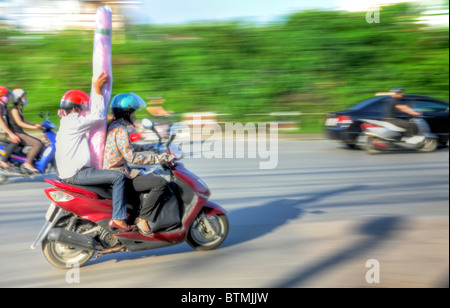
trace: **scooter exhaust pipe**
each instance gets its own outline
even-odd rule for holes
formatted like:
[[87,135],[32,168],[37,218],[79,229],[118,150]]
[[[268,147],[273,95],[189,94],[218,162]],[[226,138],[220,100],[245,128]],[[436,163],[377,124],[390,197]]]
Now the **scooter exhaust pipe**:
[[97,241],[93,238],[89,236],[70,231],[60,228],[53,228],[49,233],[47,239],[52,242],[58,242],[78,249],[92,251],[97,251],[105,248]]

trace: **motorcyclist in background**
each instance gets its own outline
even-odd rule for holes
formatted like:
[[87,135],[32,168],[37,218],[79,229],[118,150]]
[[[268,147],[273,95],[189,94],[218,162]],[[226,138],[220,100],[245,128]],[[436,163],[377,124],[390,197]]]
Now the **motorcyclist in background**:
[[14,105],[10,108],[8,116],[9,125],[11,129],[20,139],[20,143],[16,144],[16,146],[13,151],[20,145],[25,147],[26,146],[30,146],[31,148],[27,155],[27,160],[22,166],[30,173],[39,173],[39,170],[35,169],[34,162],[35,157],[39,154],[44,146],[42,142],[26,133],[25,133],[24,129],[42,129],[42,126],[39,124],[32,123],[26,120],[23,114],[23,107],[27,105],[28,101],[27,94],[23,89],[18,88],[13,90],[13,97]]
[[401,128],[406,129],[405,136],[407,143],[414,144],[421,142],[425,138],[422,136],[417,136],[418,130],[417,126],[412,122],[398,117],[398,112],[404,113],[414,117],[423,115],[420,113],[415,111],[410,107],[403,101],[404,95],[404,88],[397,87],[390,90],[391,95],[389,99],[387,99],[386,106],[385,117],[384,115],[385,120]]
[[11,99],[12,95],[8,88],[4,86],[0,86],[0,132],[5,132],[8,136],[11,142],[6,148],[4,153],[0,157],[0,169],[8,172],[12,172],[12,170],[7,162],[8,162],[9,157],[14,150],[18,146],[16,145],[20,142],[20,138],[10,129],[8,121],[8,113],[7,106]]

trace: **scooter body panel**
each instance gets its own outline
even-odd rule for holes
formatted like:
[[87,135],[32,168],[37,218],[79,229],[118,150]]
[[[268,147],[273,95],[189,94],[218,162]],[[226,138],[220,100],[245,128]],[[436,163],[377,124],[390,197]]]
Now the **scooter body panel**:
[[398,127],[386,121],[364,119],[363,122],[373,124],[363,129],[363,134],[365,137],[378,139],[375,145],[379,144],[378,148],[385,151],[400,150],[418,150],[422,148],[426,140],[434,139],[438,141],[438,137],[435,134],[431,133],[429,126],[425,120],[418,118],[413,120],[418,129],[418,134],[425,137],[424,141],[414,144],[403,141],[405,130]]
[[[197,176],[185,168],[183,164],[177,163],[173,169],[173,173],[176,177],[175,181],[180,189],[180,194],[179,198],[182,205],[182,226],[172,231],[153,233],[147,236],[135,231],[119,233],[114,234],[126,246],[129,251],[138,251],[164,247],[185,242],[190,228],[202,210],[202,208],[207,216],[217,214],[226,214],[225,210],[215,203],[208,201],[210,190]],[[44,191],[50,199],[53,200],[50,194],[57,191],[67,192],[74,199],[62,202],[54,201],[57,206],[66,211],[74,214],[84,219],[97,223],[106,229],[108,223],[112,216],[112,200],[99,198],[99,196],[93,192],[79,187],[66,184],[54,179],[46,179],[46,181],[56,187],[48,188]]]
[[39,160],[35,162],[35,165],[38,170],[42,173],[44,173],[48,164],[52,163],[55,157],[56,149],[56,133],[53,131],[47,131],[45,134],[48,139],[49,139],[50,143],[48,147],[44,149],[41,156]]

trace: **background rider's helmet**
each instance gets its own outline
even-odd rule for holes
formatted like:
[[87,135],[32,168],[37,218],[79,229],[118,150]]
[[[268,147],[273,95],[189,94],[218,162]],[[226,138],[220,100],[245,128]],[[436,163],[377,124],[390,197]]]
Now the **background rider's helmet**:
[[89,103],[90,99],[88,94],[80,90],[71,90],[67,92],[66,92],[62,98],[60,104],[60,108],[65,110],[70,109],[77,107],[86,112],[89,108]]
[[146,107],[146,105],[143,99],[137,95],[133,93],[122,93],[124,94],[119,94],[114,97],[111,102],[110,107],[112,114],[116,115],[122,113],[132,113],[138,110],[140,110]]
[[8,104],[11,98],[11,94],[8,88],[4,86],[0,86],[0,99],[4,104]]
[[21,102],[23,106],[27,105],[28,101],[27,98],[27,94],[25,90],[18,88],[17,88],[12,91],[13,99],[14,103],[17,104]]

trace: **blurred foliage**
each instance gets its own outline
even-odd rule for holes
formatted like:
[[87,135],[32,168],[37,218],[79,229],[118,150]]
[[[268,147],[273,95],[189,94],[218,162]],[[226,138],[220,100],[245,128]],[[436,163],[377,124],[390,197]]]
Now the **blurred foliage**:
[[[151,96],[161,95],[167,98],[165,107],[178,113],[202,111],[212,111],[226,115],[223,119],[233,121],[265,121],[274,120],[264,114],[274,112],[326,113],[350,106],[381,91],[387,91],[394,86],[402,86],[410,93],[428,95],[449,101],[449,43],[448,28],[430,28],[415,22],[421,13],[416,7],[405,3],[383,8],[380,23],[367,24],[364,13],[313,10],[295,13],[271,24],[259,25],[237,22],[198,23],[174,26],[137,25],[113,32],[113,95],[123,92],[134,92],[146,99]],[[27,90],[29,101],[24,113],[30,121],[39,121],[36,115],[42,111],[50,110],[53,120],[58,123],[56,112],[62,95],[68,90],[77,88],[89,93],[92,68],[93,31],[66,31],[55,34],[20,33],[12,30],[0,29],[0,84],[13,88],[20,87]],[[322,116],[315,115],[313,121],[303,121],[304,131],[319,131]],[[137,116],[142,117],[147,114],[142,110]]]

